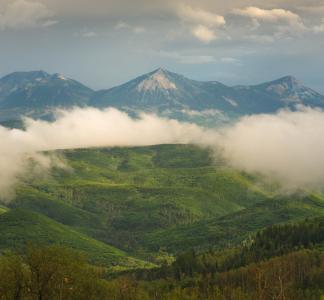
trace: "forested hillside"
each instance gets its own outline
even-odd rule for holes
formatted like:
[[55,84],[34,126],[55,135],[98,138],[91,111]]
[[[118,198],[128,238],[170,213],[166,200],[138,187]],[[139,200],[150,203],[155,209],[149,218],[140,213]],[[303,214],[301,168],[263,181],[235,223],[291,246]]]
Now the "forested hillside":
[[[54,153],[65,164],[65,168],[53,169],[50,176],[28,178],[16,188],[16,198],[3,208],[8,211],[0,218],[0,230],[7,232],[8,223],[18,222],[16,227],[9,225],[14,239],[22,242],[35,241],[37,234],[31,234],[34,230],[27,230],[28,225],[19,226],[19,222],[26,222],[35,226],[35,222],[28,221],[36,218],[38,223],[46,223],[46,226],[40,226],[45,237],[47,230],[60,227],[64,231],[87,237],[89,241],[95,241],[142,259],[154,262],[162,254],[173,255],[192,248],[196,249],[217,248],[237,245],[258,230],[270,225],[317,216],[324,215],[324,201],[321,195],[303,193],[287,196],[277,195],[277,185],[264,184],[255,175],[247,174],[229,168],[221,157],[210,150],[188,145],[163,145],[159,146],[126,148],[102,148],[58,151]],[[11,247],[9,238],[5,243],[0,243],[2,249]],[[55,237],[47,242],[56,242]]]
[[[53,256],[54,263],[61,264],[51,249],[62,252],[72,264],[67,266],[72,274],[75,267],[69,251],[74,251],[84,257],[83,273],[92,272],[93,298],[83,291],[88,287],[82,276],[64,279],[59,267],[55,266],[58,276],[50,280],[50,286],[43,291],[47,295],[41,299],[57,299],[57,293],[63,293],[65,299],[96,299],[100,293],[102,299],[178,299],[318,299],[323,293],[323,234],[324,198],[322,194],[303,191],[293,194],[280,195],[277,183],[270,184],[254,174],[248,174],[231,169],[218,153],[190,145],[162,145],[146,147],[120,148],[100,148],[56,151],[45,155],[55,155],[66,166],[54,168],[51,173],[40,177],[25,177],[16,188],[16,196],[11,202],[2,203],[0,210],[0,249],[3,255],[0,264],[0,272],[13,272],[11,276],[24,282],[19,289],[24,296],[16,299],[32,299],[37,294],[34,290],[34,270],[29,260],[30,248],[40,249],[38,255]],[[0,289],[6,291],[15,288],[4,280]],[[66,294],[71,287],[79,292]],[[83,293],[91,298],[82,298],[79,293]]]

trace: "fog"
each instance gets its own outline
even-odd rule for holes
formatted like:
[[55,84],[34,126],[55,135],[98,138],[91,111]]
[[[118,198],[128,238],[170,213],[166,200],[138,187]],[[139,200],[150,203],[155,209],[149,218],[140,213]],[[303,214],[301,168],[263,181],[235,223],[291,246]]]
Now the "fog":
[[316,189],[324,186],[324,111],[307,108],[300,108],[299,111],[293,112],[286,110],[278,112],[276,115],[255,115],[243,118],[233,126],[222,130],[221,138],[216,142],[224,148],[224,154],[235,168],[243,169],[248,172],[257,172],[281,182],[284,188],[293,190],[301,188],[310,189]]
[[[102,111],[90,108],[84,109],[77,108],[70,111],[59,111],[55,122],[50,123],[45,121],[25,119],[25,130],[9,129],[0,126],[0,138],[1,142],[0,155],[0,199],[5,200],[11,199],[14,194],[14,186],[20,178],[25,176],[26,172],[30,175],[36,175],[42,171],[47,173],[58,160],[41,154],[41,151],[106,146],[139,146],[170,143],[190,143],[198,141],[203,131],[198,126],[190,124],[182,124],[173,120],[161,119],[153,115],[141,115],[139,119],[134,120],[126,114],[115,109],[107,109]],[[28,157],[38,164],[31,171]]]
[[[143,114],[137,119],[132,119],[126,114],[115,109],[107,109],[102,111],[90,108],[84,109],[77,108],[70,111],[59,111],[55,122],[50,123],[45,121],[25,119],[25,130],[11,129],[0,127],[1,146],[0,151],[0,199],[9,201],[14,195],[14,186],[22,177],[26,176],[48,173],[53,165],[63,165],[58,159],[41,153],[48,150],[111,146],[140,146],[169,143],[190,143],[221,150],[224,156],[232,167],[252,173],[259,173],[281,182],[284,187],[291,190],[303,188],[308,189],[316,189],[324,186],[324,112],[320,110],[302,108],[296,112],[288,111],[281,111],[274,115],[256,115],[244,117],[232,125],[223,128],[205,129],[196,125],[160,118],[154,115]],[[31,171],[28,158],[32,158],[36,163]]]

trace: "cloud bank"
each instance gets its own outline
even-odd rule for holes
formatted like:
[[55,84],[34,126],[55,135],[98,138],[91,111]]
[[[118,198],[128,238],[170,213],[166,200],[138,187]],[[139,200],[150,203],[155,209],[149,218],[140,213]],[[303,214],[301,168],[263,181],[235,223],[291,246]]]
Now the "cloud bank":
[[52,123],[27,119],[25,122],[26,130],[10,129],[0,126],[0,138],[1,142],[0,155],[0,199],[4,200],[12,197],[14,186],[20,178],[30,171],[28,163],[28,158],[32,158],[37,163],[38,169],[48,170],[53,164],[52,159],[39,153],[43,151],[62,149],[83,148],[105,146],[141,146],[165,143],[190,143],[198,140],[202,132],[200,128],[194,125],[186,124],[182,124],[176,121],[161,119],[152,115],[142,115],[140,119],[135,120],[131,118],[126,114],[114,109],[109,109],[101,111],[96,109],[82,109],[78,108],[71,111],[62,111],[58,113],[57,120]]
[[112,146],[141,146],[157,144],[188,143],[211,147],[221,151],[232,167],[252,173],[258,173],[278,181],[287,189],[294,191],[301,188],[310,189],[321,189],[324,185],[324,111],[307,108],[294,112],[286,110],[273,115],[256,115],[244,117],[232,125],[225,128],[206,129],[192,124],[159,118],[154,115],[143,114],[137,119],[130,118],[127,114],[114,109],[99,110],[90,108],[84,109],[77,108],[71,111],[60,111],[56,121],[52,123],[26,119],[26,130],[11,129],[0,127],[0,137],[2,144],[0,151],[0,197],[3,201],[13,196],[14,186],[20,178],[30,171],[28,167],[28,158],[33,158],[37,163],[37,170],[48,170],[58,162],[40,152],[49,150]]
[[7,5],[4,10],[0,10],[0,29],[4,29],[8,28],[12,29],[21,29],[40,26],[48,26],[52,25],[56,23],[56,21],[51,19],[55,13],[49,9],[43,3],[31,1],[23,0],[15,0]]
[[285,188],[294,190],[300,188],[322,188],[324,184],[324,111],[318,110],[308,108],[304,108],[298,112],[282,111],[275,115],[259,115],[244,117],[232,127],[224,129],[219,138],[218,143],[223,149],[225,155],[234,167],[249,172],[255,172],[275,179],[283,183]]

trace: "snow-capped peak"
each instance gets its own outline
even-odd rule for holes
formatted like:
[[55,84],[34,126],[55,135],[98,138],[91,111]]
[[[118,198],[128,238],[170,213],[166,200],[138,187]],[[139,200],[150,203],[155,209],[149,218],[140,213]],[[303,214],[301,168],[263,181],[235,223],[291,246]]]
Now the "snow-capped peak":
[[173,90],[177,89],[176,85],[171,81],[167,78],[165,71],[161,68],[155,72],[151,74],[148,78],[144,80],[138,85],[137,89],[139,92],[146,91],[154,91],[159,89],[168,90]]
[[57,77],[55,78],[66,81],[68,80],[64,75],[57,73],[53,75],[55,76],[53,77]]

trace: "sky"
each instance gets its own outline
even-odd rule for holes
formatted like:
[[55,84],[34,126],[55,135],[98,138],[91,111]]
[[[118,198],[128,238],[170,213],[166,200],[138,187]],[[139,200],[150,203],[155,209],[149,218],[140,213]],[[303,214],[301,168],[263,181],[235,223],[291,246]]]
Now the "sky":
[[288,75],[292,75],[316,90],[324,94],[324,0],[204,0],[196,1],[174,0],[26,0],[0,0],[0,76],[16,71],[43,70],[52,73],[60,73],[77,80],[95,89],[109,88],[160,67],[176,72],[197,80],[216,80],[229,85],[244,84],[254,84]]

